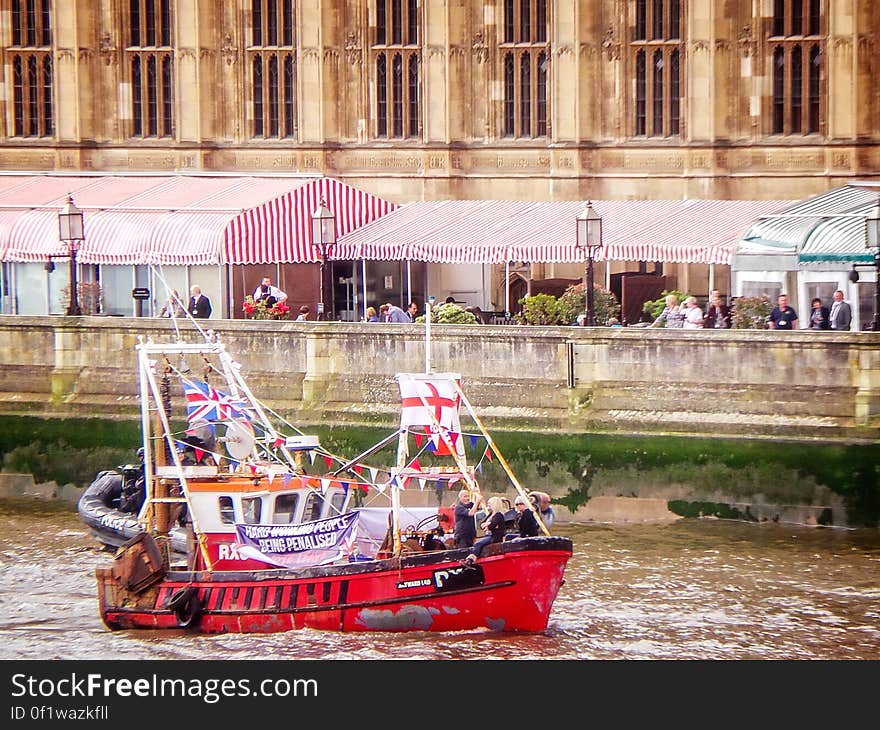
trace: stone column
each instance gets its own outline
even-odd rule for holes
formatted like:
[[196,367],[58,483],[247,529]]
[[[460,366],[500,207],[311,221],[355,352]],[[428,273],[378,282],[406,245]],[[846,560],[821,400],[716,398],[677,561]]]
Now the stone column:
[[55,358],[54,367],[51,373],[51,402],[56,405],[64,402],[77,391],[78,380],[85,361],[88,355],[88,351],[82,337],[84,331],[79,325],[83,320],[79,318],[72,318],[69,325],[63,324],[56,327],[54,335],[54,350]]

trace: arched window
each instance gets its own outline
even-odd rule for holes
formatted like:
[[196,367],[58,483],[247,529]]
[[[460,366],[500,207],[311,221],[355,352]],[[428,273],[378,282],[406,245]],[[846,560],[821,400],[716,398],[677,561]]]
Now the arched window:
[[823,8],[822,0],[774,0],[771,28],[771,102],[772,110],[769,133],[779,135],[820,134],[823,108],[821,80],[823,72],[823,51],[824,39],[820,37]]
[[50,0],[13,0],[8,18],[11,22],[12,46],[10,56],[12,68],[12,90],[13,136],[44,137],[54,135],[53,90],[54,86],[51,44],[51,13]]
[[420,24],[419,3],[415,0],[376,0],[376,40],[371,49],[371,54],[376,70],[376,90],[375,133],[378,138],[417,138],[421,131],[420,79],[421,67],[421,50],[419,46]]
[[129,45],[125,50],[125,56],[130,75],[131,91],[131,136],[170,137],[174,135],[174,67],[172,3],[168,0],[131,0],[128,4],[128,33]]
[[509,0],[504,3],[504,13],[499,74],[503,81],[504,96],[501,107],[501,130],[504,137],[530,138],[548,136],[548,89],[549,61],[547,0]]
[[681,122],[681,68],[680,59],[681,17],[680,0],[637,0],[635,4],[636,17],[630,49],[630,67],[634,70],[633,129],[634,136],[666,137],[680,134]]
[[296,76],[293,0],[251,0],[251,37],[253,41],[246,51],[251,66],[251,100],[252,136],[270,139],[288,139],[296,136],[296,103],[295,98]]

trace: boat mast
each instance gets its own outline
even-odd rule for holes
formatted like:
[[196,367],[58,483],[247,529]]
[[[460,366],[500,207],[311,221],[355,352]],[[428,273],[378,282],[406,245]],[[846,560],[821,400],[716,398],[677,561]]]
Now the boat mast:
[[[503,455],[488,432],[484,427],[479,418],[464,394],[458,383],[454,381],[453,382],[458,394],[469,413],[487,441],[490,447],[497,457],[512,483],[520,495],[529,502],[529,498],[527,494],[516,478]],[[546,536],[550,536],[549,531],[541,519],[539,510],[534,510],[536,519]]]

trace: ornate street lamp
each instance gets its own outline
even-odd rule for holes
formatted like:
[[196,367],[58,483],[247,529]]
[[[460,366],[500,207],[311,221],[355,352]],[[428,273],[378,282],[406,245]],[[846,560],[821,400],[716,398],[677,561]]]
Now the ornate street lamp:
[[312,215],[312,246],[319,246],[321,258],[320,265],[320,300],[318,304],[317,320],[322,321],[327,318],[325,306],[325,293],[329,288],[325,290],[327,254],[328,247],[336,243],[335,215],[327,207],[326,200],[322,197],[320,205]]
[[877,205],[866,217],[866,249],[876,249],[873,264],[854,264],[848,278],[854,283],[859,282],[859,276],[857,268],[872,266],[876,269],[874,315],[871,330],[880,333],[880,205]]
[[59,237],[61,241],[67,242],[70,265],[70,298],[66,314],[78,316],[82,314],[78,299],[77,268],[77,255],[80,243],[84,238],[83,215],[82,211],[76,207],[69,193],[66,204],[58,214],[59,226]]
[[593,208],[590,200],[577,217],[577,235],[576,244],[578,248],[584,249],[587,257],[586,284],[585,326],[595,326],[594,288],[593,273],[593,261],[594,257],[602,247],[602,219]]

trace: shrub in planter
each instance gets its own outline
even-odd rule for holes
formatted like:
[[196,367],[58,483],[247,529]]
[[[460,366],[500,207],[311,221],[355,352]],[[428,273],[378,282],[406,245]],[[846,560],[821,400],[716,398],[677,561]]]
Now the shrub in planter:
[[739,297],[733,302],[732,329],[768,329],[767,318],[772,310],[773,306],[766,295],[751,297]]
[[[560,324],[573,324],[581,313],[585,313],[586,303],[586,287],[583,283],[569,286],[559,299]],[[614,294],[602,287],[596,286],[594,290],[594,311],[595,321],[598,326],[607,326],[612,318],[619,319],[620,315],[620,306]]]

